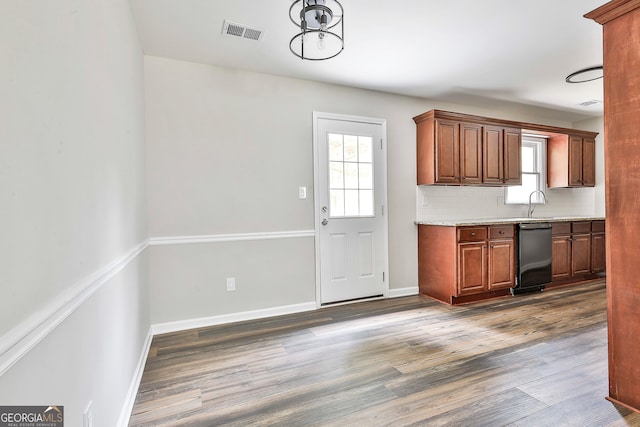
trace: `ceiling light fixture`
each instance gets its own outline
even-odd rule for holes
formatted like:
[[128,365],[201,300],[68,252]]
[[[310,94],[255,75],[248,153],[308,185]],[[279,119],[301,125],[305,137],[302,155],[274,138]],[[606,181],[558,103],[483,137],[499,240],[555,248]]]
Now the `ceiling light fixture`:
[[290,40],[290,49],[293,54],[302,59],[318,61],[332,58],[341,53],[344,48],[343,7],[337,0],[296,0],[291,6],[289,12],[290,19],[301,31]]
[[577,71],[567,76],[565,80],[568,83],[581,83],[595,80],[603,77],[603,65],[587,68]]

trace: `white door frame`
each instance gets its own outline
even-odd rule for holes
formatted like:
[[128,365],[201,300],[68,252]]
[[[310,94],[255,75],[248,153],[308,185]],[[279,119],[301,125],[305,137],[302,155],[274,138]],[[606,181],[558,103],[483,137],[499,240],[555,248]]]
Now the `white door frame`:
[[317,124],[320,119],[366,123],[380,125],[382,133],[382,155],[383,161],[376,173],[382,173],[384,186],[381,192],[383,196],[379,204],[383,205],[383,245],[384,251],[383,255],[384,287],[383,298],[387,298],[389,294],[389,278],[388,231],[387,160],[387,128],[385,119],[346,115],[313,111],[313,134],[314,178],[314,206],[315,228],[315,259],[316,281],[316,308],[322,307],[321,298],[321,272],[320,263],[321,261],[320,246],[321,215],[319,201],[320,197],[319,192],[319,144],[317,132]]

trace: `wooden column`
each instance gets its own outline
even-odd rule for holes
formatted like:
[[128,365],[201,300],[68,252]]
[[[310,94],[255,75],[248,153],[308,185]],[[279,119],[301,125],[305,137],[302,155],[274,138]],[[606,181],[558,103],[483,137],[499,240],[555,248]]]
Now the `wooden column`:
[[584,16],[603,25],[604,55],[605,165],[606,211],[606,256],[609,340],[609,399],[640,412],[640,246],[635,234],[640,228],[640,0],[613,0]]

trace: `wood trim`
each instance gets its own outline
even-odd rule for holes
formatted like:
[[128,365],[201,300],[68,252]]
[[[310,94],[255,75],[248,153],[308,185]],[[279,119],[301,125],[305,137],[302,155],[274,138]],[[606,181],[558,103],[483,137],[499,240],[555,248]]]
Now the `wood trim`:
[[584,15],[585,18],[593,20],[602,25],[603,25],[635,9],[640,7],[640,0],[613,0]]
[[131,248],[127,253],[82,279],[71,287],[57,295],[55,299],[46,306],[5,334],[0,339],[0,377],[79,308],[82,304],[99,290],[102,286],[113,278],[126,267],[140,254],[148,247],[148,241],[146,240]]
[[419,288],[418,286],[415,286],[411,287],[402,288],[394,289],[390,289],[389,292],[388,298],[396,298],[408,296],[418,295],[419,293]]
[[130,419],[139,387],[151,346],[153,336],[152,329],[149,328],[145,341],[142,347],[142,351],[132,378],[120,415],[117,425],[119,427],[128,427]]
[[[526,133],[534,133],[548,136],[552,136],[558,134],[569,134],[583,137],[596,138],[598,132],[585,131],[577,129],[556,127],[552,126],[507,120],[485,117],[434,109],[412,118],[416,124],[431,119],[442,119],[467,122],[468,123],[475,123],[485,125],[492,125],[504,127],[509,127],[521,129]],[[640,0],[633,0],[639,3],[640,5]]]
[[231,234],[184,236],[155,237],[149,239],[149,246],[173,245],[180,244],[215,243],[227,242],[248,241],[265,240],[315,237],[315,230],[301,230],[299,231],[261,232],[262,233],[245,233]]
[[247,311],[207,317],[154,324],[150,327],[154,336],[163,334],[224,324],[271,317],[317,310],[316,301],[311,302]]
[[451,296],[451,305],[457,305],[470,303],[474,302],[483,301],[494,298],[503,297],[510,295],[510,289],[500,289],[480,293],[463,295],[459,296]]
[[618,400],[610,396],[606,396],[605,399],[617,405],[621,406],[637,413],[640,413],[640,408],[637,408],[633,406]]

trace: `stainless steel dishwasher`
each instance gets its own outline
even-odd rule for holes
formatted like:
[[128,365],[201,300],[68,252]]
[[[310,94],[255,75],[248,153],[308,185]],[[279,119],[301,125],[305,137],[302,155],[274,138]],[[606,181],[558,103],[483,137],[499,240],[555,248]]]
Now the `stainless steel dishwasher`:
[[527,292],[540,291],[544,289],[546,284],[550,283],[552,279],[552,227],[550,223],[522,223],[517,226],[517,237],[518,241],[516,286],[510,290],[513,295]]

